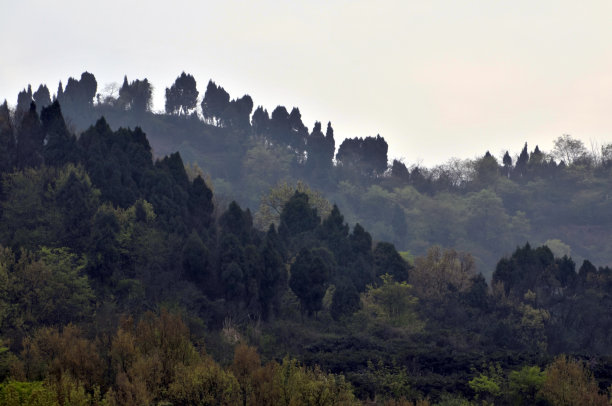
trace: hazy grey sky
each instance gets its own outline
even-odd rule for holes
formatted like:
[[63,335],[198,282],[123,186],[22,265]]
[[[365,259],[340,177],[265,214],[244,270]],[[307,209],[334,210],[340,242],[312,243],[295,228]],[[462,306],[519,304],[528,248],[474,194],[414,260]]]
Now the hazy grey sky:
[[569,1],[423,0],[401,0],[217,1],[176,1],[0,0],[0,98],[15,104],[18,91],[31,83],[34,89],[44,82],[55,92],[59,81],[87,70],[95,74],[100,92],[109,82],[121,82],[125,73],[130,80],[147,77],[155,87],[155,109],[162,109],[164,91],[183,70],[195,76],[202,95],[210,77],[236,98],[248,92],[257,104],[271,111],[278,105],[299,106],[305,124],[311,129],[314,121],[332,121],[338,142],[341,138],[381,134],[389,142],[390,157],[404,157],[407,164],[421,162],[429,166],[446,161],[449,157],[470,158],[489,150],[496,156],[505,148],[517,154],[525,142],[549,151],[555,138],[567,132],[587,143],[612,141],[612,0]]

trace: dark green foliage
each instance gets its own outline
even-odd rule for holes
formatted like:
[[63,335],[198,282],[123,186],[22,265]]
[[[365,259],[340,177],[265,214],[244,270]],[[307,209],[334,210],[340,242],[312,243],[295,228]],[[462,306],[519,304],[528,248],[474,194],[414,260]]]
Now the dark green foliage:
[[289,281],[289,285],[300,301],[302,312],[312,315],[322,309],[322,300],[328,285],[329,278],[331,273],[331,267],[323,249],[303,249],[297,256],[291,267],[291,275]]
[[120,228],[117,218],[113,210],[107,206],[101,206],[96,213],[93,219],[89,249],[89,260],[87,266],[88,273],[93,279],[103,283],[109,283],[114,272],[119,269],[120,253],[120,247],[118,239]]
[[15,161],[15,153],[16,143],[13,125],[8,107],[6,99],[0,107],[0,172],[4,173],[12,169]]
[[232,261],[226,266],[222,268],[220,278],[224,288],[226,300],[238,301],[243,296],[245,291],[244,276],[244,271],[237,263]]
[[193,181],[189,189],[189,195],[188,206],[191,217],[191,225],[197,230],[202,231],[209,228],[211,225],[214,206],[212,200],[213,196],[212,192],[201,177],[197,176]]
[[360,302],[359,294],[350,280],[344,280],[339,283],[336,286],[332,300],[330,310],[331,315],[334,320],[338,321],[345,317],[349,316],[359,310]]
[[261,274],[261,278],[259,284],[259,300],[261,304],[263,318],[267,320],[273,307],[277,307],[279,299],[287,283],[287,275],[281,253],[280,241],[273,224],[271,225],[263,241],[260,251],[261,265],[262,265]]
[[62,216],[62,222],[63,228],[60,235],[63,246],[72,247],[81,251],[85,249],[92,226],[92,219],[98,207],[98,193],[93,188],[88,178],[83,174],[76,170],[70,171],[67,179],[59,185],[56,194],[56,203]]
[[[14,117],[6,104],[0,107],[0,153],[3,174],[0,245],[13,247],[0,252],[0,370],[7,374],[6,360],[15,360],[14,371],[35,366],[42,347],[34,348],[34,331],[52,324],[70,332],[64,323],[77,323],[87,338],[95,337],[96,349],[109,365],[100,390],[159,385],[126,373],[132,365],[154,377],[159,353],[133,364],[132,342],[140,356],[157,347],[124,339],[134,330],[119,315],[133,315],[137,320],[145,310],[166,306],[180,310],[192,329],[194,342],[225,361],[236,339],[257,345],[266,359],[279,359],[287,354],[346,376],[360,397],[385,401],[390,394],[406,396],[409,403],[428,396],[432,404],[489,400],[497,404],[536,403],[538,378],[552,357],[562,352],[584,355],[602,388],[610,387],[611,309],[612,270],[594,267],[609,258],[606,235],[611,221],[609,167],[583,157],[558,165],[537,147],[529,155],[525,146],[515,170],[508,152],[500,163],[489,153],[475,160],[455,161],[430,169],[394,161],[387,174],[385,140],[371,137],[346,143],[337,165],[333,165],[333,130],[329,124],[325,137],[319,122],[308,135],[298,109],[276,108],[273,121],[262,107],[254,112],[251,128],[247,120],[254,103],[248,95],[231,101],[228,93],[212,82],[217,99],[205,96],[206,120],[147,112],[147,104],[134,101],[128,93],[147,81],[125,82],[120,100],[89,103],[92,76],[85,75],[57,91],[61,102],[31,112],[31,99],[46,100],[43,86],[34,96],[23,91],[27,107]],[[262,191],[280,179],[293,180],[299,176],[338,203],[322,223],[307,197],[298,193],[282,206],[278,233],[273,225],[266,232],[254,228],[250,209]],[[420,256],[434,241],[475,252],[478,275],[456,263],[433,258],[429,272],[418,273]],[[201,167],[211,177],[221,203],[237,199],[223,213],[214,211],[212,190],[194,170],[185,170],[182,156]],[[558,240],[557,249],[525,245],[498,262],[490,288],[485,280],[503,251],[527,240]],[[101,112],[108,116],[76,138],[67,128],[64,112],[77,130]],[[23,151],[32,139],[40,158],[26,163]],[[413,317],[399,318],[394,304],[408,304]],[[583,262],[578,274],[568,247],[579,258],[597,256]],[[414,270],[401,257],[395,247],[416,258]],[[318,318],[297,321],[299,309]],[[150,134],[158,159],[154,162],[152,147],[139,124]],[[169,337],[152,330],[151,342]],[[255,378],[276,371],[256,368]],[[188,382],[188,364],[178,368]],[[79,354],[79,346],[71,344],[70,354]],[[380,275],[392,274],[381,286]],[[349,232],[348,223],[360,222]],[[559,250],[568,256],[554,258]]]
[[251,236],[253,224],[252,223],[252,217],[248,208],[244,212],[234,200],[228,207],[227,211],[223,213],[219,220],[219,223],[222,233],[235,235],[243,244],[251,243]]
[[46,165],[55,166],[62,166],[68,163],[76,163],[80,161],[80,156],[77,145],[76,137],[69,132],[64,120],[59,103],[56,101],[48,107],[43,108],[41,114],[42,128],[44,133],[45,141],[43,152],[44,160]]
[[78,144],[84,154],[84,165],[94,184],[101,191],[103,200],[107,200],[122,207],[127,207],[135,202],[138,197],[138,186],[143,180],[143,176],[147,173],[142,169],[151,168],[152,162],[150,148],[143,133],[138,128],[134,131],[122,129],[116,132],[112,131],[106,121],[102,118],[79,137]]
[[409,266],[399,254],[391,243],[383,242],[379,242],[376,246],[373,253],[374,257],[375,275],[379,276],[387,274],[391,275],[397,281],[408,281],[409,277]]
[[470,289],[464,295],[466,303],[470,306],[481,309],[485,310],[489,307],[490,298],[488,294],[488,286],[486,281],[482,273],[480,273],[472,277]]
[[295,193],[285,205],[281,213],[279,231],[283,235],[294,236],[300,233],[314,230],[320,224],[320,217],[318,216],[316,208],[312,208],[309,203],[309,199],[307,194],[296,191]]
[[320,239],[326,243],[326,247],[333,253],[338,263],[342,264],[346,264],[350,259],[351,250],[348,238],[349,234],[349,228],[348,224],[344,222],[344,218],[335,204],[334,204],[331,212],[327,218],[322,222],[317,232]]
[[183,260],[182,264],[186,277],[199,284],[206,282],[210,276],[210,264],[209,251],[202,241],[199,235],[193,230],[184,243],[182,254]]
[[43,151],[44,133],[37,113],[35,104],[32,102],[28,111],[24,114],[17,131],[16,163],[19,168],[34,167],[40,166],[43,162]]
[[554,277],[554,271],[555,261],[552,253],[549,248],[545,246],[534,249],[527,243],[523,248],[517,248],[510,258],[504,258],[499,261],[492,279],[493,283],[503,283],[506,292],[522,297],[529,289],[533,289],[540,286],[552,277]]

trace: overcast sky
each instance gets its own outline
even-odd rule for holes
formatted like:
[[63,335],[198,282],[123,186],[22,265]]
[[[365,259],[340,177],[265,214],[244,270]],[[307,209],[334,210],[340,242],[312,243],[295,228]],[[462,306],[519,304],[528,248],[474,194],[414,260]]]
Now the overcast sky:
[[410,0],[206,1],[168,1],[0,0],[0,99],[15,105],[17,93],[29,83],[35,88],[45,82],[54,94],[58,83],[87,70],[97,77],[99,93],[110,82],[121,82],[125,73],[130,80],[147,77],[155,87],[154,108],[162,110],[164,91],[183,70],[195,77],[202,96],[211,77],[234,97],[250,94],[256,106],[261,104],[270,112],[278,105],[299,106],[305,124],[311,129],[315,120],[333,123],[337,142],[346,137],[381,135],[389,142],[389,157],[430,166],[447,161],[451,157],[472,158],[489,150],[498,157],[505,148],[517,154],[525,143],[549,151],[555,138],[567,132],[587,144],[612,142],[612,0],[566,1]]

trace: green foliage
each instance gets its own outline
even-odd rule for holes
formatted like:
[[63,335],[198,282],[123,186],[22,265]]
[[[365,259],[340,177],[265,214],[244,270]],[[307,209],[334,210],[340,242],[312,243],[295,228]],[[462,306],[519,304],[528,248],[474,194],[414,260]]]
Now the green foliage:
[[91,317],[91,311],[94,299],[94,294],[85,275],[83,275],[84,265],[83,259],[65,249],[55,249],[43,248],[36,254],[22,250],[18,261],[10,249],[2,248],[2,255],[0,259],[1,276],[5,283],[2,290],[4,298],[2,326],[5,331],[15,330],[25,332],[29,332],[34,327],[41,325],[65,324],[69,322],[75,322],[84,321]]
[[55,394],[48,388],[44,386],[42,382],[22,382],[10,380],[1,384],[0,385],[0,403],[6,406],[58,406]]
[[545,381],[547,375],[537,366],[525,366],[519,370],[511,371],[508,377],[509,383],[509,390],[516,403],[531,404],[535,404],[538,396],[538,392]]
[[391,275],[385,274],[380,277],[382,284],[377,287],[369,285],[367,290],[362,296],[362,313],[370,322],[386,324],[398,328],[403,331],[410,333],[419,331],[422,327],[422,323],[419,319],[415,309],[418,299],[412,295],[412,286],[405,282],[396,282]]
[[326,258],[330,253],[324,249],[302,249],[291,266],[289,285],[300,300],[302,311],[311,315],[322,309],[322,300],[326,290],[331,272],[331,265]]

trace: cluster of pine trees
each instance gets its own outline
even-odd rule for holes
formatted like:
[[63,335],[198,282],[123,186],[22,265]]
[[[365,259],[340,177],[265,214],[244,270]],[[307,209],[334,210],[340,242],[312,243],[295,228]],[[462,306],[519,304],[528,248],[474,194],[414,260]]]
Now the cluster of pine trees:
[[[308,404],[526,404],[606,404],[612,380],[610,298],[612,271],[584,259],[578,270],[567,245],[556,239],[535,248],[525,242],[532,221],[556,202],[565,187],[583,192],[551,216],[595,202],[609,182],[606,154],[590,159],[569,136],[558,140],[558,152],[568,160],[560,164],[536,149],[530,154],[524,149],[514,164],[508,153],[501,166],[489,153],[462,169],[449,166],[435,172],[415,167],[409,170],[398,160],[387,168],[387,144],[381,136],[343,141],[336,155],[333,128],[316,123],[311,132],[304,126],[298,109],[254,110],[250,96],[232,100],[224,89],[210,82],[202,103],[202,121],[195,113],[198,94],[193,77],[183,73],[167,91],[166,115],[150,113],[151,87],[147,80],[125,81],[117,96],[95,97],[97,85],[92,74],[84,73],[79,80],[72,79],[52,98],[42,85],[36,93],[24,89],[13,112],[6,102],[0,107],[0,247],[0,400],[7,404]],[[422,253],[397,252],[394,244],[374,238],[359,222],[350,227],[339,207],[388,220],[398,243],[421,248]],[[154,157],[151,140],[159,145],[177,145],[212,159],[206,175],[197,166],[185,165],[179,152]],[[267,187],[256,214],[227,199],[233,193],[249,193]],[[461,248],[471,242],[476,254],[507,252],[494,258],[488,284],[479,259]],[[110,121],[156,127],[152,139],[138,126],[111,129]],[[568,218],[576,224],[607,221],[603,212],[592,219]],[[320,194],[301,183],[291,186],[292,177],[304,179],[324,192]],[[449,229],[445,244],[460,250],[430,244]],[[109,119],[101,118],[83,124],[103,111]],[[516,201],[527,196],[526,209]],[[445,171],[457,177],[445,182]]]

